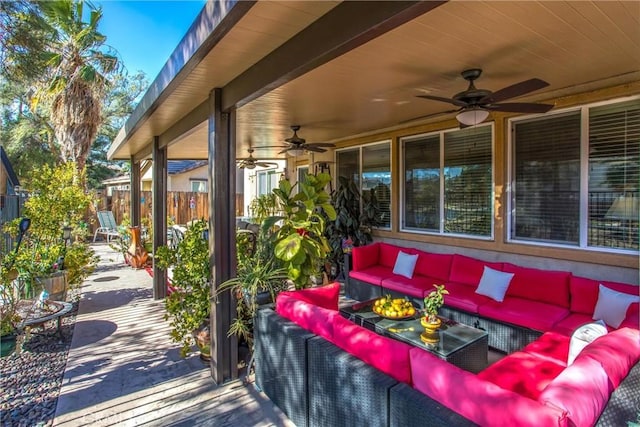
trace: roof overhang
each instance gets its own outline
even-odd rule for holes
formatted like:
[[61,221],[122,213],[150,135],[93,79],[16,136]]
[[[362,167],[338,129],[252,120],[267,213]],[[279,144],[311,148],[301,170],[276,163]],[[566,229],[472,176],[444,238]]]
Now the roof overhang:
[[[259,158],[277,158],[279,149],[262,147],[278,146],[290,133],[289,125],[302,124],[300,135],[310,141],[340,141],[354,136],[436,120],[453,124],[452,105],[415,98],[424,93],[447,97],[466,88],[466,83],[459,74],[465,68],[481,68],[485,71],[476,86],[495,90],[535,76],[549,82],[551,86],[516,101],[554,101],[562,97],[634,82],[636,92],[640,78],[640,4],[636,2],[424,2],[226,1],[208,2],[107,152],[110,159],[149,159],[153,137],[158,135],[161,146],[167,146],[169,159],[207,159],[208,115],[207,99],[212,89],[221,87],[223,108],[236,109],[237,157],[244,157],[250,143]],[[427,120],[423,117],[439,113],[444,114]]]

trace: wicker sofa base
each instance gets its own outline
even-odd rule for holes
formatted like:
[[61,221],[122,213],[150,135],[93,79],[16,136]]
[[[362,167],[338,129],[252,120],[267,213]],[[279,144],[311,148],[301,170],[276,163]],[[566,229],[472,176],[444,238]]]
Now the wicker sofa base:
[[488,345],[492,348],[508,354],[521,349],[541,336],[542,332],[510,324],[500,322],[450,307],[445,306],[440,309],[440,312],[443,316],[464,324],[488,331]]
[[[256,385],[298,426],[348,427],[397,426],[427,425],[436,427],[465,426],[474,425],[470,421],[432,399],[396,380],[322,338],[314,335],[290,321],[278,315],[271,308],[262,308],[257,313],[255,336]],[[405,411],[418,404],[422,413],[430,415],[421,418]],[[407,393],[405,388],[414,392]]]
[[365,301],[373,299],[382,296],[382,287],[380,286],[372,285],[372,284],[349,277],[348,276],[345,282],[345,296],[358,301]]
[[307,427],[309,424],[307,391],[308,387],[307,358],[307,341],[316,335],[285,319],[269,309],[258,310],[254,325],[255,346],[254,348],[256,361],[255,376],[256,385],[299,427]]

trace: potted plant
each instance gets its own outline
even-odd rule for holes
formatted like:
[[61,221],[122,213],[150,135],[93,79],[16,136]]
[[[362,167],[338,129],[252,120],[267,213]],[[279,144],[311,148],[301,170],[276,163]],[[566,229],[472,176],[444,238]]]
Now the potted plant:
[[[330,195],[325,191],[325,187],[331,180],[331,176],[324,173],[316,175],[306,175],[304,180],[293,186],[286,180],[281,180],[278,188],[273,189],[284,215],[268,217],[265,221],[262,228],[270,229],[277,223],[281,224],[274,234],[274,249],[275,257],[283,262],[283,266],[287,269],[288,277],[294,282],[297,289],[309,286],[311,277],[320,274],[320,268],[330,250],[325,233],[325,217],[333,221],[336,217],[336,211],[330,203]],[[294,186],[298,186],[298,191],[294,193]]]
[[[210,298],[211,286],[209,281],[210,271],[209,252],[208,243],[204,236],[207,226],[205,220],[200,220],[193,223],[187,230],[183,239],[174,249],[164,246],[157,249],[155,259],[159,266],[164,269],[172,268],[173,273],[171,283],[175,290],[166,298],[165,303],[166,310],[165,319],[169,321],[171,328],[170,335],[175,342],[182,345],[180,353],[184,358],[196,341],[194,336],[201,327],[206,328],[210,312]],[[208,345],[204,345],[201,349],[201,358],[206,359],[211,355],[207,353]]]
[[424,308],[425,316],[421,319],[421,323],[425,330],[421,335],[422,341],[426,343],[434,343],[439,341],[439,336],[437,331],[440,327],[442,322],[438,315],[438,311],[444,303],[444,295],[449,294],[444,285],[433,284],[435,290],[431,291],[424,299]]
[[247,343],[248,347],[252,350],[253,340],[253,320],[260,305],[274,301],[277,294],[287,288],[287,270],[282,267],[282,262],[275,257],[271,237],[272,230],[263,225],[258,234],[253,251],[253,242],[240,238],[236,240],[237,250],[237,268],[236,277],[222,283],[217,290],[217,295],[228,290],[235,294],[237,315],[233,321],[228,332],[229,335],[236,335]]
[[[377,201],[368,196],[364,205],[361,210],[362,197],[355,183],[346,177],[339,176],[337,190],[332,193],[331,202],[336,212],[335,220],[327,220],[325,232],[331,251],[327,258],[331,266],[337,269],[344,262],[344,253],[349,253],[351,248],[368,244],[372,242],[371,231],[373,227],[379,225],[379,215],[375,216],[378,211],[374,205]],[[342,266],[343,273],[346,266]]]

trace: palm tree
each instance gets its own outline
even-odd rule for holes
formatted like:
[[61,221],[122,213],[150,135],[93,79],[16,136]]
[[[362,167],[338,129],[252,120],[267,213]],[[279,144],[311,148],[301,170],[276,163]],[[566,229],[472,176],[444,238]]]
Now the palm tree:
[[44,55],[47,59],[45,73],[46,80],[34,98],[36,104],[40,98],[47,98],[51,103],[51,117],[62,160],[76,162],[78,170],[83,170],[101,120],[101,102],[109,83],[109,77],[118,71],[119,62],[116,55],[109,53],[110,49],[105,45],[106,37],[97,30],[103,11],[86,2],[90,9],[89,22],[83,22],[84,0],[63,0],[38,3],[43,17],[44,30],[52,36],[44,49]]

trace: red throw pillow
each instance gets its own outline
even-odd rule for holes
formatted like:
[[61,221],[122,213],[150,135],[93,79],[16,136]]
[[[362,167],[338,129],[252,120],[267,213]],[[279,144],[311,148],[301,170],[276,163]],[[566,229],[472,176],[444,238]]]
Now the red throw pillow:
[[340,282],[334,282],[334,283],[320,287],[311,288],[293,291],[283,291],[278,295],[286,295],[299,300],[325,308],[338,311],[338,302],[340,290]]

